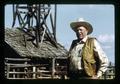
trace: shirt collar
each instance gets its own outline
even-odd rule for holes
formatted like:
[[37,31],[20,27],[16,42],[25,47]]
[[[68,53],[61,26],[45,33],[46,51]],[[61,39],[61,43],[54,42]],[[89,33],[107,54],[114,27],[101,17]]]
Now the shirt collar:
[[85,42],[86,42],[88,37],[87,35],[86,37],[85,37],[80,41]]
[[85,43],[87,41],[88,37],[87,35],[86,37],[85,37],[80,41],[77,43]]

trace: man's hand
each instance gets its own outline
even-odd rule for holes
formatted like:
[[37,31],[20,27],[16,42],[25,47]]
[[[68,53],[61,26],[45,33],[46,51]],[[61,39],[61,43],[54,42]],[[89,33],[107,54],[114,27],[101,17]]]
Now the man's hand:
[[96,76],[92,76],[92,79],[97,79],[99,78],[95,75]]

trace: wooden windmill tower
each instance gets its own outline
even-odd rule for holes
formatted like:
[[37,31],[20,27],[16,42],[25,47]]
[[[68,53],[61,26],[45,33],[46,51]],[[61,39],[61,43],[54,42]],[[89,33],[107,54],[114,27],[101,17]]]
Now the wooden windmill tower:
[[[26,33],[27,34],[31,37],[32,37],[33,40],[36,47],[37,47],[41,46],[39,44],[39,41],[42,45],[43,40],[46,39],[50,41],[55,47],[57,47],[56,42],[57,44],[56,37],[56,15],[57,7],[55,4],[53,8],[54,14],[52,14],[51,9],[51,5],[47,4],[30,4],[22,5],[16,4],[18,5],[13,5],[13,22],[12,27],[14,27],[16,22],[17,22],[17,19],[19,24],[19,29]],[[48,25],[49,22],[49,27]]]

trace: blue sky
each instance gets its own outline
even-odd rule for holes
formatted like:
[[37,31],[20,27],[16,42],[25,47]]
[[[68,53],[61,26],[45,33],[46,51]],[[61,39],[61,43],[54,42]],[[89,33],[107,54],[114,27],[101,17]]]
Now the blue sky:
[[[70,23],[77,20],[79,18],[85,18],[83,19],[91,23],[93,27],[93,33],[90,35],[96,37],[99,41],[101,45],[101,46],[106,53],[107,57],[108,55],[109,61],[110,61],[114,63],[115,57],[115,19],[115,10],[114,5],[110,4],[101,4],[97,5],[89,4],[63,4],[58,4],[57,7],[57,31],[56,29],[57,37],[57,41],[60,43],[68,50],[70,46],[73,39],[76,39],[76,36],[74,32],[70,27]],[[5,7],[5,27],[11,27],[12,23],[12,7],[7,5]]]

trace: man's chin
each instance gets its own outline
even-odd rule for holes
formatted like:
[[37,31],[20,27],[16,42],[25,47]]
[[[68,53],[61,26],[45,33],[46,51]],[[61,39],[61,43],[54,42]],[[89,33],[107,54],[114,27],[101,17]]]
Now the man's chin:
[[79,38],[79,40],[82,40],[84,38]]

